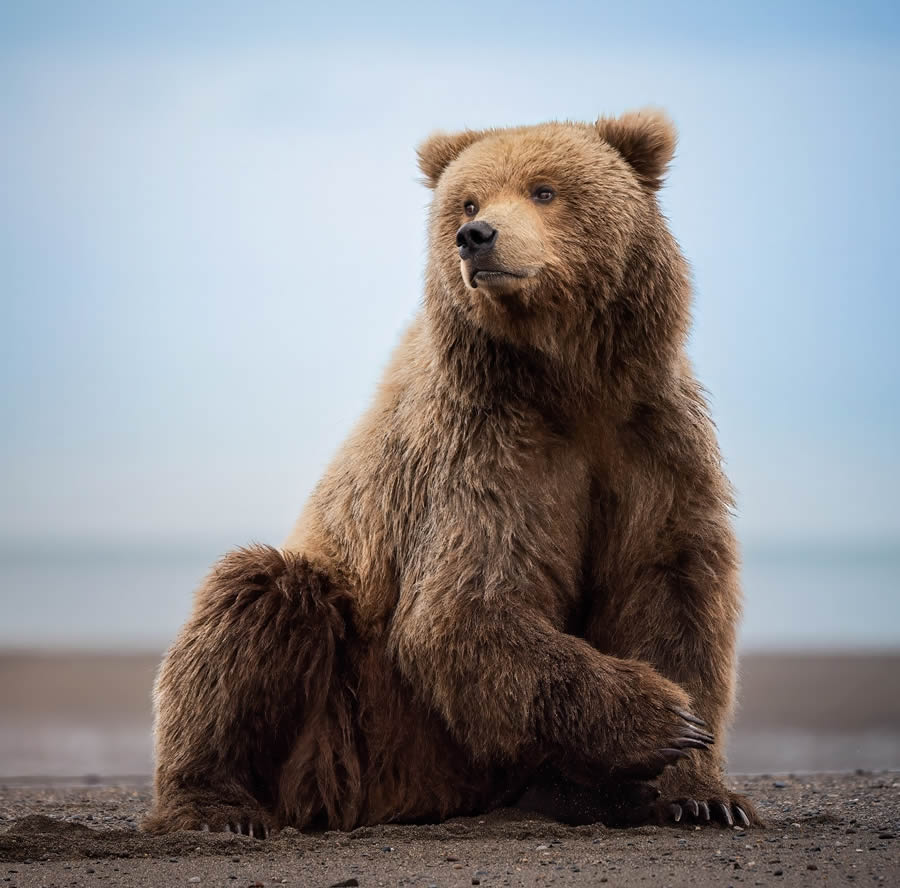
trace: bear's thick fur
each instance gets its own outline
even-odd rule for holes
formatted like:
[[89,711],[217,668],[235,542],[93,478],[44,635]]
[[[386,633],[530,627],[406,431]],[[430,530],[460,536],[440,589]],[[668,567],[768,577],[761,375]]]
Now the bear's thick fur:
[[325,474],[282,551],[259,545],[227,554],[197,593],[193,613],[162,664],[156,689],[156,799],[146,829],[229,829],[261,835],[278,826],[349,828],[376,822],[430,820],[516,803],[571,821],[639,822],[650,817],[687,821],[756,822],[753,806],[725,787],[721,748],[735,687],[735,630],[740,608],[736,548],[730,521],[731,496],[704,398],[684,352],[691,294],[685,264],[655,199],[675,144],[674,128],[660,112],[638,112],[590,124],[556,123],[521,128],[433,135],[420,149],[420,166],[434,192],[424,307],[397,348],[373,404]]

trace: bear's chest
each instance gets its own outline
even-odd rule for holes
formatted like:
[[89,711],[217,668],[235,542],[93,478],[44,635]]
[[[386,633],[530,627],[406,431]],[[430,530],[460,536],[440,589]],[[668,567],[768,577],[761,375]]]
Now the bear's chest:
[[626,575],[628,567],[653,557],[654,543],[663,536],[671,516],[676,493],[676,485],[670,469],[656,457],[653,448],[633,436],[619,433],[615,429],[596,435],[589,452],[589,483],[588,530],[585,540],[585,588],[595,595],[598,582]]

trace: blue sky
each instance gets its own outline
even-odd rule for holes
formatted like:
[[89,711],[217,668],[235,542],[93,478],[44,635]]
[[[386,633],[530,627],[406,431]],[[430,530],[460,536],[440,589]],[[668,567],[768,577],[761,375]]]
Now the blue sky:
[[[331,454],[367,402],[391,348],[420,300],[427,191],[419,184],[413,148],[431,129],[581,119],[649,104],[667,107],[681,130],[679,151],[661,200],[695,272],[696,300],[691,352],[710,394],[730,474],[738,490],[740,531],[746,542],[900,541],[900,273],[896,259],[900,186],[900,20],[896,4],[562,4],[555,7],[497,2],[474,12],[455,5],[370,4],[224,3],[31,3],[4,4],[0,46],[0,287],[3,313],[0,391],[0,541],[216,541],[223,548],[252,538],[280,541]],[[382,232],[397,224],[408,234],[407,243],[389,249]]]
[[476,8],[415,0],[369,4],[354,0],[310,5],[289,0],[194,2],[179,0],[134,0],[126,5],[116,0],[98,0],[90,3],[31,0],[4,4],[4,43],[14,46],[73,44],[195,48],[283,43],[302,49],[308,39],[414,40],[424,48],[454,46],[461,55],[469,48],[502,50],[526,40],[536,53],[555,45],[607,51],[614,42],[627,41],[631,46],[666,45],[673,47],[753,46],[790,48],[820,44],[894,45],[900,20],[896,4],[866,0],[852,4],[838,0],[783,2],[768,0],[729,3],[640,0],[626,4],[577,0],[552,6],[533,0],[493,0]]

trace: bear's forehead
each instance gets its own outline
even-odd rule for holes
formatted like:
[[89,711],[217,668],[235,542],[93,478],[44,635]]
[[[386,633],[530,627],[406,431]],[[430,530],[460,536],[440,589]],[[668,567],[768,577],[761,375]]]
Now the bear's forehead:
[[463,186],[488,188],[521,183],[537,184],[537,180],[546,178],[551,185],[553,180],[588,177],[609,159],[611,150],[592,128],[582,124],[549,123],[540,125],[491,131],[464,150],[448,168],[445,178],[451,187]]

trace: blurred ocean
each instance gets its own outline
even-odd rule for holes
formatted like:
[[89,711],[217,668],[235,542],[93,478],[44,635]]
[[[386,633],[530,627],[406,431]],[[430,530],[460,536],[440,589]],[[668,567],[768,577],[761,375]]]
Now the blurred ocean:
[[[48,546],[0,550],[0,647],[114,650],[159,650],[171,640],[189,611],[192,593],[220,552],[214,545],[185,548],[146,547],[62,548]],[[741,633],[743,650],[783,650],[900,649],[900,547],[811,547],[749,548],[744,552],[745,613]]]

